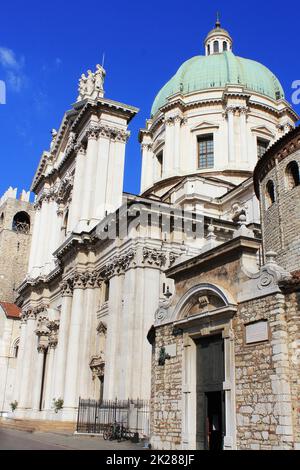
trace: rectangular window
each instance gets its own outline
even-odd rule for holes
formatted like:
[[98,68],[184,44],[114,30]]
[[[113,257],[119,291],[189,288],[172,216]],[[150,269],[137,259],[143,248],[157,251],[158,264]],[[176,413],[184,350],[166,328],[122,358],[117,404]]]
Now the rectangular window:
[[261,138],[257,138],[257,151],[258,159],[260,159],[266,151],[269,146],[270,141]]
[[198,137],[198,147],[199,159],[198,166],[200,169],[209,168],[213,168],[214,164],[214,143],[213,134],[209,134],[202,136]]

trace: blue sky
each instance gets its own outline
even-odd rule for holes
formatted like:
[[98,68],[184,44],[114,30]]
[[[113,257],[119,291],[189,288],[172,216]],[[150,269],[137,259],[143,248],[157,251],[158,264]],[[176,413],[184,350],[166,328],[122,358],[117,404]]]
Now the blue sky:
[[[278,1],[265,2],[254,0],[250,3],[239,1],[193,1],[185,2],[181,0],[121,1],[90,0],[86,2],[65,0],[52,0],[48,2],[15,0],[1,4],[0,53],[0,79],[7,83],[7,104],[0,106],[0,150],[1,162],[0,195],[10,186],[28,189],[43,149],[48,149],[51,129],[58,128],[63,114],[76,99],[78,79],[89,68],[94,68],[105,51],[105,66],[107,73],[105,84],[106,97],[137,106],[141,110],[130,125],[131,137],[127,146],[124,190],[138,194],[140,174],[140,150],[137,138],[138,132],[148,118],[153,100],[160,88],[176,71],[182,62],[195,55],[203,54],[203,38],[214,25],[216,11],[220,10],[222,26],[229,30],[234,40],[234,52],[238,55],[260,61],[276,74],[284,87],[287,99],[291,101],[292,90],[291,85],[294,80],[300,80],[297,23],[293,9],[280,6]],[[299,114],[300,105],[294,107]]]

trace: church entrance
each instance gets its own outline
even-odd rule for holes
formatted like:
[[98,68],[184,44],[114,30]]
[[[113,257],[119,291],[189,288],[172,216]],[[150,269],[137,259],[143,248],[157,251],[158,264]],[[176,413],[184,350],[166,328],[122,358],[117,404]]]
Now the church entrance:
[[223,388],[223,384],[225,375],[224,360],[224,342],[221,335],[217,335],[196,340],[197,354],[197,370],[196,385],[197,401],[196,434],[196,441],[197,449],[202,450],[212,450],[217,451],[223,449],[223,438],[225,434],[225,398]]

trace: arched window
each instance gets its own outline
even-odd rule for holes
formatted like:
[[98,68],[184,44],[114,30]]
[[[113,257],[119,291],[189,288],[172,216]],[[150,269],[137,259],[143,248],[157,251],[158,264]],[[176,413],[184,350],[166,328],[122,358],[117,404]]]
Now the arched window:
[[227,51],[228,50],[228,46],[226,41],[223,41],[223,51]]
[[162,151],[157,154],[158,170],[158,177],[161,178],[163,173],[163,151]]
[[285,173],[286,179],[286,186],[288,190],[290,190],[299,185],[299,167],[297,162],[296,161],[292,161],[287,165]]
[[207,46],[207,52],[209,56],[210,54],[210,45]]
[[213,46],[214,53],[219,53],[219,43],[216,39],[216,41],[214,41]]
[[4,213],[2,213],[0,217],[0,228],[3,226],[4,222]]
[[271,180],[269,180],[266,186],[266,203],[268,209],[275,201],[275,189],[274,182]]
[[21,211],[23,212],[19,212],[14,216],[13,220],[12,229],[17,232],[26,234],[30,232],[30,219],[29,215],[25,212]]
[[64,237],[66,237],[67,233],[68,221],[69,215],[69,211],[67,210],[64,217],[63,222],[62,229]]

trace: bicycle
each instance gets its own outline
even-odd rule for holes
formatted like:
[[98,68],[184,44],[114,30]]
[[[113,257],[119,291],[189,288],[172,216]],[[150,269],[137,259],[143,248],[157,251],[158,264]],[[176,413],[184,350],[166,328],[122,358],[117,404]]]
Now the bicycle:
[[121,425],[118,423],[116,422],[106,427],[103,432],[103,439],[106,440],[115,440],[119,439],[121,430]]

